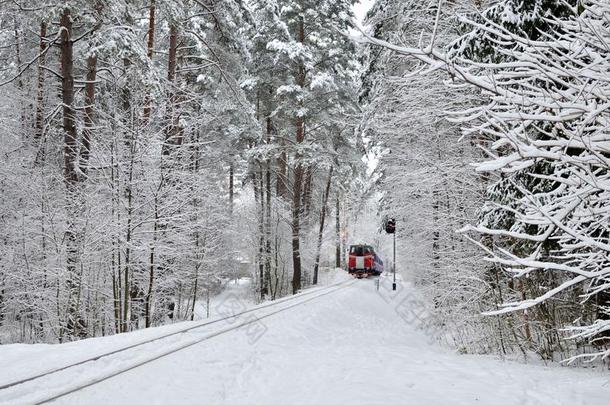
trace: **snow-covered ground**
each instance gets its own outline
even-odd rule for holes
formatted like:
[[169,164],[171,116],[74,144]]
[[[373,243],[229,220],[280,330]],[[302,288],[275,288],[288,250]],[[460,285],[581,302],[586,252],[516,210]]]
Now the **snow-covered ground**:
[[[389,282],[384,279],[378,292],[373,279],[359,280],[345,288],[259,321],[256,327],[236,330],[216,337],[59,399],[56,403],[75,404],[418,404],[608,404],[610,396],[610,373],[599,371],[504,362],[491,357],[457,354],[453,351],[434,345],[427,333],[418,328],[415,319],[417,301],[408,285],[397,293],[392,292]],[[124,335],[90,340],[63,345],[10,345],[0,348],[0,384],[44,369],[50,365],[57,365],[185,326],[184,323]],[[226,325],[211,325],[209,330],[197,330],[168,341],[153,342],[140,349],[119,354],[114,358],[89,363],[62,377],[0,391],[0,402],[26,403],[86,376],[109,371],[142,356],[148,356]]]
[[252,293],[252,278],[246,277],[248,278],[240,278],[236,280],[227,280],[223,283],[224,287],[220,294],[210,297],[209,314],[207,308],[207,302],[197,301],[195,307],[195,320],[202,320],[207,318],[217,316],[216,312],[219,308],[219,303],[224,302],[230,296],[237,296],[242,304],[247,307],[251,307],[255,305],[254,297]]

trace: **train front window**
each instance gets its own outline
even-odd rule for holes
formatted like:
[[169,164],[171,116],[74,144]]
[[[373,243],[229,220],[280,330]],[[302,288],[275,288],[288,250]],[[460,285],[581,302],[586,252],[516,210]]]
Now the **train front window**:
[[364,248],[361,246],[351,246],[350,250],[350,254],[360,256],[364,255]]

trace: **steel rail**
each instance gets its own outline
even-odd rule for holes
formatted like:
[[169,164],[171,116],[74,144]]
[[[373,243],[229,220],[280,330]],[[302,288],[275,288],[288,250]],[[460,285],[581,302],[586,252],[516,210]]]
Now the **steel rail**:
[[324,296],[331,294],[356,282],[356,280],[349,280],[313,291],[318,292],[334,287],[337,287],[325,292],[281,308],[273,312],[249,320],[241,323],[206,335],[202,337],[189,342],[186,342],[178,346],[145,359],[141,359],[122,368],[113,370],[103,375],[96,377],[92,380],[86,382],[66,389],[57,393],[50,397],[40,400],[35,400],[34,405],[45,404],[73,393],[77,392],[94,385],[162,358],[211,339],[215,337],[243,327],[288,310]]
[[313,289],[274,301],[270,303],[254,307],[246,310],[239,313],[209,321],[204,321],[180,330],[175,331],[171,333],[144,340],[121,348],[106,352],[63,366],[59,367],[31,376],[0,385],[0,391],[18,385],[38,379],[93,361],[144,345],[159,340],[164,339],[191,331],[200,328],[227,320],[239,317],[245,314],[281,304],[285,302],[290,301],[338,286],[347,283],[349,280],[344,281],[320,288]]

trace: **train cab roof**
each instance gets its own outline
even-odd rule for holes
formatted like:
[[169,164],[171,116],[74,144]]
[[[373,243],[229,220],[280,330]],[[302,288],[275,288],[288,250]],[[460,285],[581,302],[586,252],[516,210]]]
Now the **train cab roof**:
[[374,248],[373,247],[369,245],[359,244],[354,244],[356,245],[351,245],[350,248],[349,252],[350,254],[360,256],[368,254],[375,254]]

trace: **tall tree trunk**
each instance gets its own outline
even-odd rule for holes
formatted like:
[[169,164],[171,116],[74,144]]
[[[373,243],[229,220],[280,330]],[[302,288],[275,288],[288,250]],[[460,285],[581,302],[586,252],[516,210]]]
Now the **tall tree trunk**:
[[[15,19],[14,24],[14,30],[15,46],[17,69],[19,71],[22,65],[21,50],[20,41],[21,43],[21,36],[19,32],[18,25],[17,21]],[[22,91],[24,87],[23,79],[23,75],[19,75],[17,82],[17,86],[20,91]]]
[[255,204],[257,209],[258,223],[258,252],[257,256],[259,291],[259,298],[263,300],[265,296],[265,290],[264,286],[265,282],[264,275],[264,200],[263,191],[261,188],[262,184],[259,180],[259,176],[257,175],[257,171],[254,171],[252,176],[255,198]]
[[433,219],[432,246],[432,254],[433,266],[436,270],[440,270],[440,263],[441,259],[440,252],[441,247],[440,244],[440,223],[439,214],[440,202],[439,191],[435,189],[432,194],[433,194],[433,204],[432,202]]
[[[147,36],[148,36],[147,45],[147,55],[150,61],[153,59],[154,45],[155,23],[156,1],[152,0],[149,9],[149,26]],[[147,92],[144,103],[143,118],[144,125],[148,124],[150,118],[151,108],[151,99],[150,92]]]
[[[190,320],[193,321],[194,319],[195,308],[197,299],[199,274],[206,247],[206,238],[207,234],[205,232],[200,248],[200,235],[199,230],[195,230],[195,256],[194,277],[194,281],[192,301]],[[193,176],[195,176],[199,173],[200,161],[200,146],[199,132],[196,132],[192,156],[192,164]],[[200,200],[197,193],[193,192],[193,222],[198,223],[200,208]]]
[[[265,282],[267,286],[269,295],[271,295],[271,239],[271,164],[271,159],[267,159],[265,170],[265,182],[266,200],[265,223],[265,237],[266,241],[265,250]],[[271,137],[273,130],[273,125],[271,117],[267,116],[267,145],[271,145]]]
[[149,255],[149,276],[148,291],[145,298],[145,327],[147,328],[151,326],[152,314],[151,315],[152,307],[152,302],[153,290],[155,275],[155,268],[156,264],[155,259],[155,252],[157,239],[158,223],[159,218],[158,207],[158,197],[162,183],[160,183],[154,198],[154,211],[153,234],[153,239]]
[[80,214],[79,203],[80,198],[78,186],[79,178],[76,166],[78,157],[77,142],[77,132],[75,123],[74,94],[73,59],[72,24],[70,10],[66,7],[62,14],[60,22],[61,37],[60,48],[62,83],[63,125],[64,139],[64,181],[66,188],[67,208],[66,251],[66,260],[68,300],[66,330],[66,335],[69,339],[79,335],[82,321],[79,312],[81,280],[77,267],[78,258],[77,223]]
[[85,91],[84,125],[83,132],[82,145],[80,153],[80,170],[84,173],[86,173],[88,168],[90,153],[91,138],[94,125],[95,84],[97,72],[97,55],[90,55],[87,59],[87,69]]
[[[526,344],[529,348],[532,342],[532,338],[531,334],[528,309],[523,311],[524,330],[526,339]],[[519,278],[517,281],[520,294],[521,301],[526,301],[527,298],[526,295],[523,279]]]
[[[131,87],[128,82],[121,90],[123,109],[124,144],[128,148],[129,158],[127,170],[127,183],[125,184],[124,193],[127,199],[126,206],[126,211],[125,238],[123,244],[119,243],[119,246],[124,246],[123,262],[119,269],[123,268],[123,277],[122,281],[123,285],[121,324],[121,332],[127,332],[130,330],[131,316],[133,309],[133,302],[137,297],[137,292],[135,289],[133,298],[131,288],[136,287],[133,283],[133,273],[132,269],[133,259],[132,254],[133,250],[132,246],[134,211],[134,179],[137,148],[137,142],[136,135],[138,133],[134,127],[134,118]],[[129,71],[132,61],[126,57],[122,60],[126,70]],[[119,183],[118,190],[122,191]],[[120,207],[118,211],[120,214]]]
[[[121,298],[120,253],[117,247],[117,239],[115,235],[112,235],[111,240],[112,247],[111,260],[111,264],[113,288],[113,301],[115,332],[117,334],[121,332]],[[110,186],[112,195],[111,208],[111,215],[115,226],[119,221],[117,217],[119,212],[118,203],[119,198],[118,193],[118,188],[115,184],[115,167],[116,139],[111,144],[110,157],[111,155],[111,163],[110,167],[111,173]],[[113,123],[113,131],[115,128],[114,121]]]
[[47,44],[46,45],[47,25],[43,20],[40,27],[40,49],[39,47],[40,57],[38,61],[37,94],[36,102],[35,125],[34,139],[38,144],[39,150],[35,161],[40,162],[44,160],[43,144],[42,146],[41,141],[44,134],[44,89],[45,75],[44,66],[47,58],[45,57]]
[[323,198],[323,202],[320,217],[320,223],[316,253],[313,275],[313,280],[312,284],[315,285],[318,283],[318,275],[320,258],[322,241],[328,202],[330,190],[333,171],[333,166],[331,166]]
[[[195,248],[196,256],[196,261],[194,269],[194,282],[192,300],[190,311],[190,320],[193,321],[194,319],[194,315],[196,304],[198,289],[198,285],[199,271],[201,264],[201,258],[199,246],[199,234],[200,233],[196,232]],[[203,243],[205,246],[205,238]]]
[[340,200],[338,194],[336,199],[335,220],[335,225],[336,239],[335,256],[336,254],[335,262],[336,268],[341,268],[341,237],[340,230],[341,232],[340,219]]
[[[295,156],[295,164],[292,197],[292,249],[293,267],[292,290],[294,295],[301,289],[301,274],[302,276],[300,249],[300,220],[302,212],[301,204],[302,196],[303,168],[300,159],[300,154],[297,152]],[[297,149],[304,139],[304,120],[302,116],[297,113],[296,122],[296,139]],[[304,64],[300,62],[296,78],[296,82],[301,88],[305,88],[305,76],[306,74]],[[299,42],[303,44],[305,40],[304,23],[302,16],[299,21],[297,36]]]
[[229,211],[231,219],[233,217],[234,195],[234,163],[232,162],[230,163],[229,172]]
[[[95,98],[97,74],[97,54],[90,54],[87,58],[87,68],[85,90],[84,124],[82,142],[80,154],[80,171],[86,174],[88,170],[91,148],[91,142],[94,126]],[[94,29],[98,31],[101,26],[102,22],[101,14],[104,7],[102,0],[95,0],[96,23]]]
[[304,214],[305,218],[309,218],[310,214],[311,206],[312,193],[313,181],[313,177],[314,171],[311,165],[307,167],[305,176],[305,180],[303,194],[303,200]]
[[300,246],[300,227],[301,205],[301,199],[302,179],[303,175],[300,163],[296,163],[293,187],[292,216],[292,248],[293,268],[292,291],[294,295],[301,289],[301,277],[302,271],[301,267]]
[[123,298],[122,332],[128,332],[130,328],[129,327],[131,303],[131,290],[132,284],[131,263],[132,259],[131,255],[132,251],[131,247],[133,230],[132,228],[133,216],[133,180],[135,159],[136,147],[136,143],[132,136],[131,138],[129,172],[128,183],[126,188],[127,198],[127,217],[126,230],[123,280],[124,285]]
[[195,272],[195,276],[192,299],[191,308],[190,320],[193,321],[194,319],[194,314],[196,305],[196,301],[198,290],[198,272],[199,264],[196,264]]
[[282,138],[280,141],[281,154],[277,162],[278,166],[276,177],[276,193],[278,197],[286,197],[288,192],[288,172],[287,155],[285,149],[285,142]]
[[[19,31],[17,20],[15,18],[14,23],[14,28],[15,46],[16,58],[17,70],[19,71],[22,65],[21,44],[21,39],[22,35]],[[21,111],[21,124],[23,129],[22,136],[26,136],[29,135],[27,129],[27,116],[26,109],[22,102],[19,102],[20,107]],[[25,96],[24,92],[24,88],[23,75],[20,74],[17,80],[17,87],[19,90],[19,98],[23,98]]]
[[[119,295],[120,294],[119,289],[119,282],[117,279],[116,274],[113,270],[112,277],[113,300],[114,322],[114,329],[116,334],[120,333],[120,313],[121,313],[119,304],[120,300]],[[111,260],[114,262],[114,253]],[[113,268],[116,263],[112,263]]]
[[263,165],[259,163],[260,182],[259,186],[260,198],[259,196],[260,204],[260,212],[259,216],[260,234],[259,247],[261,258],[260,266],[261,278],[261,300],[265,300],[264,299],[268,290],[268,279],[266,276],[266,264],[267,260],[266,253],[266,239],[267,235],[265,227],[266,197],[265,199],[265,182]]
[[168,64],[168,78],[169,94],[167,108],[167,124],[165,139],[165,143],[163,149],[163,154],[168,155],[170,154],[171,146],[177,143],[178,121],[177,123],[176,104],[177,92],[175,88],[177,61],[178,31],[176,25],[172,24],[170,27]]

